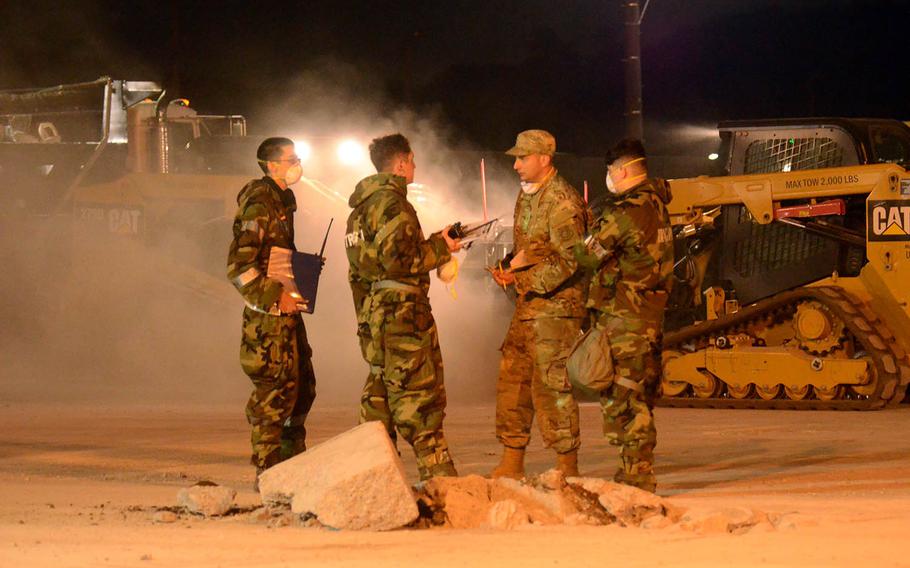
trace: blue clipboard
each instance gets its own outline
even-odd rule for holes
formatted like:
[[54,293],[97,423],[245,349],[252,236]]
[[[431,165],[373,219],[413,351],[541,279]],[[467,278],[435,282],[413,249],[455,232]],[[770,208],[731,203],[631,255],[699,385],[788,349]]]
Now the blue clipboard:
[[332,225],[333,219],[331,219],[325,235],[321,250],[318,254],[306,253],[280,247],[271,247],[270,252],[267,276],[279,281],[288,293],[298,299],[298,307],[303,313],[313,314],[315,310],[319,280],[325,260],[323,255],[328,235]]

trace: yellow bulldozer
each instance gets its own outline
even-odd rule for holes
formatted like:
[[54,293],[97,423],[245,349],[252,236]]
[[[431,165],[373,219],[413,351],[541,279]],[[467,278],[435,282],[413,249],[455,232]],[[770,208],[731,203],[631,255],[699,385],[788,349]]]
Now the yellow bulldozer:
[[910,160],[910,129],[898,121],[843,119],[795,119],[721,125],[726,176],[670,180],[674,200],[669,205],[675,235],[675,286],[667,313],[663,359],[664,368],[662,405],[700,407],[874,410],[902,403],[910,378],[910,175],[905,168]]

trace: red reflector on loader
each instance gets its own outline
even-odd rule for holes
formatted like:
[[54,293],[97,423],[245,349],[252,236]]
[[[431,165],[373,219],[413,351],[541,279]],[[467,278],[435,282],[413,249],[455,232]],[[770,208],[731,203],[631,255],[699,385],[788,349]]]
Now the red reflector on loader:
[[845,215],[846,206],[844,199],[832,199],[821,203],[782,207],[775,205],[774,211],[775,219],[825,216],[832,215]]

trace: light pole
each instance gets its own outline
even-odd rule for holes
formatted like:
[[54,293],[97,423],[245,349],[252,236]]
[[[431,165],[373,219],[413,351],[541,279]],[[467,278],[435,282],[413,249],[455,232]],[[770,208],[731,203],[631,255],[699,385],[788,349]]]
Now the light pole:
[[625,55],[623,59],[625,72],[625,102],[626,136],[640,140],[644,139],[642,108],[641,59],[640,36],[640,25],[648,5],[649,0],[645,0],[644,7],[640,9],[640,4],[638,0],[621,0],[624,13],[625,34]]

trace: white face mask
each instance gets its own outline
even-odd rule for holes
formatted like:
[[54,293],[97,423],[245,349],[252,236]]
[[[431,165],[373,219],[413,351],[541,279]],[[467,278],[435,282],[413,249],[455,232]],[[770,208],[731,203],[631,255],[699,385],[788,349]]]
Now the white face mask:
[[541,188],[542,184],[538,183],[524,182],[520,182],[522,192],[528,195],[533,195]]
[[[606,184],[609,191],[615,195],[620,193],[608,170],[606,177]],[[617,167],[620,169],[637,162],[646,160],[644,158],[637,158],[627,162]],[[637,176],[628,181],[635,180],[639,178],[644,178],[647,176],[645,174],[641,174]]]
[[606,185],[608,190],[613,194],[617,194],[617,190],[613,181],[612,177],[608,173],[606,176]]
[[289,186],[296,184],[302,177],[302,165],[298,163],[288,168],[284,176],[285,183]]

